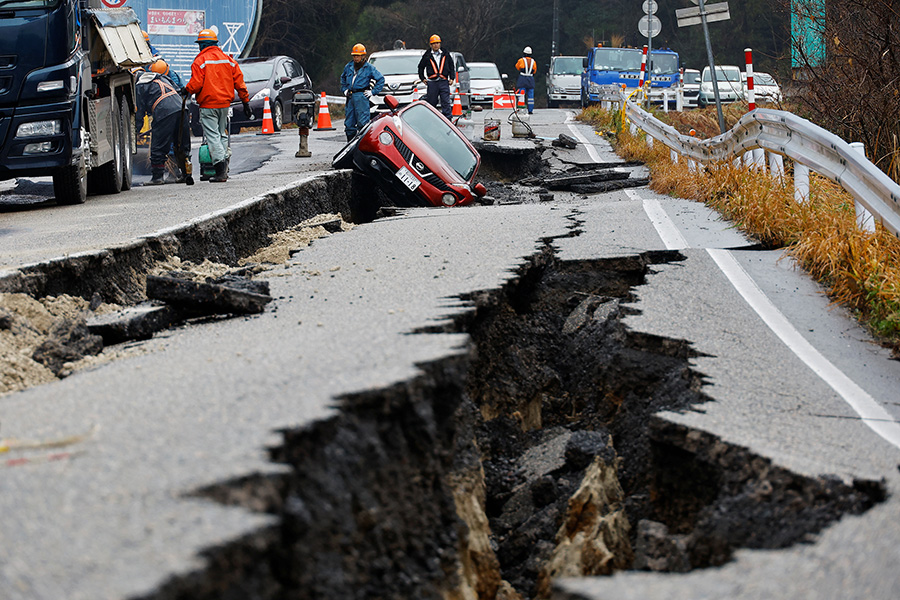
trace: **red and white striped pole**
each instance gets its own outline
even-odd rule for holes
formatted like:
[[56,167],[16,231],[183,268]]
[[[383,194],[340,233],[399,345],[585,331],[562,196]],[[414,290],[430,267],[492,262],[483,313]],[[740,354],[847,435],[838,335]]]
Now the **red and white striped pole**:
[[745,52],[746,69],[747,85],[747,99],[749,106],[749,111],[752,111],[756,109],[754,89],[753,76],[752,49],[746,47]]
[[644,45],[642,55],[640,75],[638,88],[642,88],[644,84],[645,78],[646,65],[648,48],[647,45]]

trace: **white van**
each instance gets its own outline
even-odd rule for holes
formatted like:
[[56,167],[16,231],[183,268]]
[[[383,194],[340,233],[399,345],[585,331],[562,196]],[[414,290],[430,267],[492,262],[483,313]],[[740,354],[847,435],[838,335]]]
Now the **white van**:
[[583,71],[584,56],[553,56],[549,65],[546,79],[548,98],[548,107],[555,108],[564,102],[580,103],[581,97],[581,75]]
[[[426,83],[418,79],[418,64],[425,51],[418,49],[402,49],[396,50],[373,52],[369,57],[369,62],[378,69],[385,78],[385,85],[381,93],[372,99],[376,101],[379,108],[384,107],[384,97],[389,94],[397,98],[401,106],[411,103],[414,99],[414,90],[417,91],[418,99],[424,100],[426,92]],[[470,83],[468,66],[462,54],[455,52],[450,52],[457,69],[457,76],[455,80],[450,82],[451,101],[454,94],[460,93],[460,101],[463,109],[467,109],[470,104],[469,87]]]
[[[716,81],[719,92],[720,101],[724,103],[736,102],[743,99],[743,87],[740,68],[736,66],[724,65],[715,67]],[[698,102],[701,107],[716,103],[716,99],[709,67],[705,67],[702,72]]]

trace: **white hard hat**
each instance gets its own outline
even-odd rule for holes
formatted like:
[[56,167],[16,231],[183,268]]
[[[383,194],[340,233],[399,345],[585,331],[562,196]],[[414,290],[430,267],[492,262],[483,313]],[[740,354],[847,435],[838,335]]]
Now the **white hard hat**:
[[532,50],[530,46],[526,46],[523,51],[524,54],[528,55],[532,54]]

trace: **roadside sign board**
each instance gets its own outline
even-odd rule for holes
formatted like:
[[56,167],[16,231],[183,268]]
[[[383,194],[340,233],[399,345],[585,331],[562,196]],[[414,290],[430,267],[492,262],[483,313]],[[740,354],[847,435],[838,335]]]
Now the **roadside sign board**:
[[512,93],[506,93],[504,94],[497,94],[493,95],[493,104],[492,108],[497,109],[513,109],[515,106],[515,104],[512,97]]
[[126,6],[132,8],[141,22],[141,28],[149,34],[151,43],[171,67],[187,81],[190,76],[190,67],[199,50],[196,42],[197,34],[201,29],[217,27],[219,45],[225,53],[236,57],[247,56],[255,40],[262,8],[262,0],[101,0],[102,5],[112,8]]
[[638,29],[641,35],[645,37],[654,37],[660,33],[661,29],[661,22],[659,18],[654,15],[645,15],[639,20]]
[[657,2],[654,0],[644,0],[642,7],[642,12],[646,14],[654,14],[657,12],[658,8]]
[[[700,8],[685,8],[681,9],[676,9],[677,27],[683,27],[695,25],[703,23]],[[721,21],[730,19],[729,7],[727,2],[719,2],[721,3],[707,4],[704,5],[707,22]]]

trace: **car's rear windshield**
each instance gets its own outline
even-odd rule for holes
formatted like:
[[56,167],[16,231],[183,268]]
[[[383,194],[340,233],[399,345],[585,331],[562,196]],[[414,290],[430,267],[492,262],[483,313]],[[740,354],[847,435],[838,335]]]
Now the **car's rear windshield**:
[[580,75],[583,69],[583,61],[582,57],[556,57],[553,62],[553,74],[560,75]]
[[240,66],[244,79],[245,83],[265,81],[269,80],[274,67],[274,62],[251,62],[249,63],[241,63]]
[[477,166],[477,160],[476,156],[455,130],[427,107],[421,104],[413,104],[401,113],[400,117],[405,126],[410,128],[436,151],[463,179],[468,180],[472,177]]
[[500,79],[500,74],[497,66],[493,64],[487,65],[474,65],[470,64],[470,79],[477,79],[481,80],[492,79]]
[[418,74],[418,63],[422,56],[415,54],[408,55],[378,56],[372,56],[369,60],[378,70],[384,76]]

